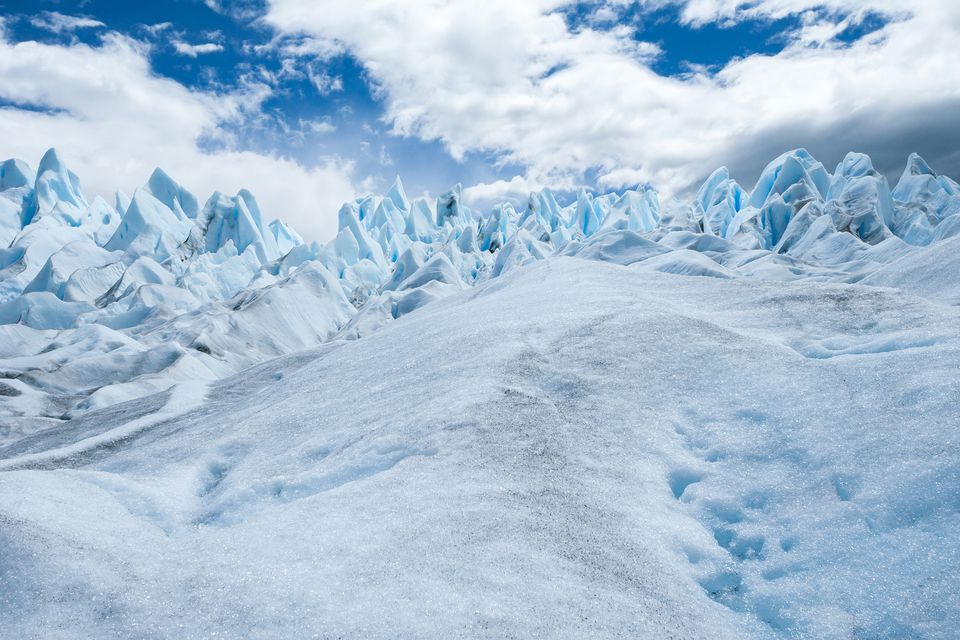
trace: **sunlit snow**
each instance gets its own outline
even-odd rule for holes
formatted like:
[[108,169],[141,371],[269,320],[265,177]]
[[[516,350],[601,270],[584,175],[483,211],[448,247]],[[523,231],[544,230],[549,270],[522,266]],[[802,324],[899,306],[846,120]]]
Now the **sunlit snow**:
[[342,206],[336,239],[308,245],[281,221],[269,221],[251,193],[213,194],[204,205],[160,169],[132,195],[87,199],[78,179],[51,149],[36,170],[18,159],[0,166],[0,334],[0,638],[414,637],[955,638],[960,615],[960,186],[913,155],[893,188],[864,155],[852,153],[831,173],[802,149],[774,159],[749,191],[719,168],[690,201],[664,201],[651,189],[579,197],[562,207],[549,190],[479,213],[462,204],[459,185],[432,202],[408,198],[399,179],[386,196],[368,196]]

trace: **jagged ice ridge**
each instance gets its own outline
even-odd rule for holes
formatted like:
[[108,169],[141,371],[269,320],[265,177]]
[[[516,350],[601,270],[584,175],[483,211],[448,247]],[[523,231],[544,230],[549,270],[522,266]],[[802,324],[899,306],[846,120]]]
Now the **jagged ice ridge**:
[[[692,202],[662,202],[652,188],[593,196],[581,189],[575,203],[562,208],[549,190],[533,193],[522,210],[506,202],[483,214],[462,204],[459,184],[436,200],[408,199],[399,178],[385,196],[367,195],[340,208],[338,234],[328,245],[307,244],[279,219],[268,223],[251,193],[242,189],[235,197],[215,192],[204,205],[159,168],[132,197],[118,191],[113,205],[98,197],[88,202],[78,179],[51,148],[35,171],[18,159],[0,165],[0,260],[0,369],[7,392],[0,400],[0,414],[49,422],[156,391],[182,380],[218,378],[265,359],[307,347],[339,334],[356,337],[452,291],[495,278],[519,266],[554,255],[576,256],[627,264],[642,262],[650,269],[681,274],[790,280],[798,278],[897,285],[907,281],[921,293],[959,300],[956,279],[946,270],[936,272],[937,257],[954,251],[940,244],[960,233],[960,187],[951,179],[934,173],[918,155],[912,155],[893,190],[864,154],[850,153],[831,174],[803,149],[786,153],[769,164],[751,191],[744,190],[723,167],[708,177]],[[919,279],[904,273],[920,270]]]

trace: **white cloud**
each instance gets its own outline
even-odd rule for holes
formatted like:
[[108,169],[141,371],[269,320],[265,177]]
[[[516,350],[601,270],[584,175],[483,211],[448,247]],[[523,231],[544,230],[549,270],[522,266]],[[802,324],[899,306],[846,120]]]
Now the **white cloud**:
[[260,4],[260,0],[203,0],[204,4],[212,11],[218,14],[228,16],[234,19],[244,21],[253,19],[257,17]]
[[[246,186],[258,197],[266,216],[283,218],[308,238],[327,239],[336,232],[336,214],[340,203],[354,196],[350,165],[334,158],[322,159],[315,168],[306,168],[288,159],[234,149],[226,129],[240,125],[257,112],[266,95],[262,85],[253,85],[228,94],[190,90],[175,81],[152,74],[145,45],[115,34],[108,34],[99,47],[76,44],[65,46],[26,42],[15,44],[0,39],[0,97],[16,104],[29,104],[40,109],[3,108],[0,112],[0,137],[3,155],[23,158],[35,164],[47,147],[56,146],[72,169],[80,176],[88,196],[99,193],[111,201],[115,187],[129,192],[145,182],[155,166],[161,166],[203,200],[215,190],[234,192]],[[214,140],[223,151],[205,151],[200,140]]]
[[379,165],[383,167],[390,167],[395,166],[395,162],[384,145],[381,145],[377,158]]
[[281,42],[273,43],[285,56],[296,57],[310,57],[322,60],[328,60],[343,53],[343,49],[341,45],[334,40],[308,37],[294,40],[286,40]]
[[303,127],[317,134],[329,134],[335,132],[338,128],[328,119],[308,121],[303,123]]
[[704,24],[714,22],[724,23],[728,21],[736,22],[745,18],[763,18],[778,19],[793,15],[799,15],[808,11],[817,11],[835,14],[862,14],[869,9],[891,15],[908,13],[916,9],[921,13],[932,3],[928,0],[722,0],[670,0],[670,4],[680,5],[682,9],[681,18],[683,22],[690,24]]
[[540,180],[518,175],[508,180],[499,180],[488,183],[479,183],[463,189],[462,195],[464,202],[479,209],[483,209],[504,201],[511,201],[515,203],[525,203],[528,196],[531,192],[540,190],[546,187],[556,190],[571,190],[575,186],[568,180],[561,182],[554,180]]
[[199,55],[223,51],[224,47],[216,43],[212,43],[190,44],[179,40],[172,43],[175,49],[179,54],[194,58]]
[[326,70],[318,70],[311,64],[306,64],[306,73],[311,83],[320,95],[329,95],[327,94],[338,92],[343,90],[343,82],[341,76],[331,76]]
[[29,20],[34,27],[57,33],[71,32],[80,29],[105,27],[104,23],[90,18],[66,15],[55,11],[43,11]]
[[589,18],[592,23],[608,23],[613,22],[618,18],[618,14],[614,7],[603,5],[596,8]]
[[156,36],[161,33],[173,27],[173,24],[170,22],[161,22],[150,25],[143,25],[143,29],[153,36]]
[[[714,74],[698,68],[682,78],[660,76],[648,67],[657,47],[637,43],[631,30],[621,25],[608,30],[593,22],[572,31],[557,10],[569,4],[563,0],[409,1],[402,4],[376,0],[359,5],[352,0],[328,0],[323,3],[271,0],[266,20],[283,34],[307,36],[340,43],[360,60],[385,101],[385,118],[395,133],[442,140],[455,158],[469,151],[497,152],[502,162],[526,166],[528,176],[559,180],[599,166],[599,183],[610,186],[649,181],[669,192],[684,190],[719,164],[730,163],[749,181],[755,162],[793,146],[806,146],[832,157],[840,148],[897,153],[902,163],[912,143],[945,152],[960,143],[957,127],[916,128],[929,113],[940,117],[960,106],[956,69],[960,67],[960,3],[928,0],[678,0],[685,22],[698,24],[815,13],[780,54],[731,61]],[[899,16],[873,36],[848,44],[832,40],[845,16],[871,10]]]

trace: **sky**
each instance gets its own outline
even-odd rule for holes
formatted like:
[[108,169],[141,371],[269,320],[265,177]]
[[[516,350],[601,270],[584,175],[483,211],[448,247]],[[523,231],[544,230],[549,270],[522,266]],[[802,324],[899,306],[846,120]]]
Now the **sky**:
[[849,150],[870,153],[877,168],[895,180],[910,152],[919,152],[937,171],[957,177],[960,167],[960,2],[939,0],[443,0],[155,0],[0,0],[0,157],[21,157],[34,166],[47,148],[54,145],[91,194],[111,199],[117,187],[132,193],[158,165],[203,200],[215,191],[252,190],[268,218],[281,217],[308,239],[325,240],[335,235],[338,205],[368,191],[385,191],[399,174],[410,196],[436,195],[461,182],[466,202],[481,209],[506,198],[524,202],[529,191],[549,186],[564,196],[582,187],[603,192],[650,184],[666,196],[685,196],[721,164],[749,189],[766,163],[786,150],[804,146],[831,170]]

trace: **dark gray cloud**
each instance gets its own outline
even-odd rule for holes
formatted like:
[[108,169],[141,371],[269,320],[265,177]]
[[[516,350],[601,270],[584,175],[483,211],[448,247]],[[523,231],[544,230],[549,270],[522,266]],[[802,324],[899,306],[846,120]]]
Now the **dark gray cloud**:
[[[727,158],[720,159],[744,187],[751,188],[768,162],[784,152],[796,148],[805,148],[831,172],[849,151],[865,152],[872,158],[875,168],[886,175],[893,185],[898,180],[910,153],[917,152],[938,172],[956,179],[960,176],[960,99],[952,99],[915,105],[908,109],[890,109],[880,105],[855,113],[838,114],[836,119],[826,124],[814,123],[784,125],[759,132],[751,141],[740,146]],[[697,188],[702,179],[688,185],[687,191]]]

